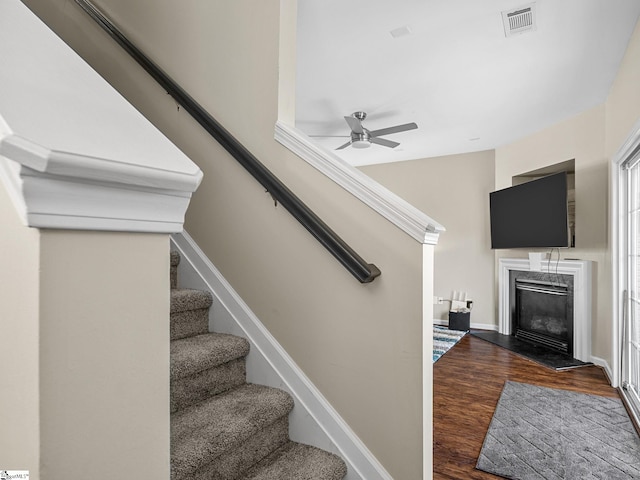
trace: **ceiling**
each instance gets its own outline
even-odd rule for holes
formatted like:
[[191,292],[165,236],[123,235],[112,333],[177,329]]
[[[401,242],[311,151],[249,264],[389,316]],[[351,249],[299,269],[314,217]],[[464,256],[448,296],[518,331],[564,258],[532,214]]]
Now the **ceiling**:
[[[603,103],[609,91],[640,13],[640,0],[538,0],[534,3],[516,0],[298,0],[296,126],[324,147],[332,150],[348,141],[349,128],[343,117],[364,110],[368,115],[363,124],[369,131],[410,122],[417,123],[418,129],[382,137],[402,143],[394,149],[376,145],[366,149],[345,148],[334,152],[354,166],[423,158],[491,149],[504,145]],[[531,5],[534,11],[534,28],[506,37],[502,12]]]

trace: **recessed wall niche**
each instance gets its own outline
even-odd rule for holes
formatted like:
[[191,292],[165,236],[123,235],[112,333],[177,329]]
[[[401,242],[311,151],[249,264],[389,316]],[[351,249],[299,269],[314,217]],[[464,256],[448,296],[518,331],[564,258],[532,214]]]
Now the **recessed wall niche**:
[[517,175],[512,177],[512,185],[515,186],[553,174],[563,172],[567,172],[568,204],[568,213],[569,231],[571,242],[571,247],[575,247],[575,159],[571,159],[566,161],[551,165],[535,170]]

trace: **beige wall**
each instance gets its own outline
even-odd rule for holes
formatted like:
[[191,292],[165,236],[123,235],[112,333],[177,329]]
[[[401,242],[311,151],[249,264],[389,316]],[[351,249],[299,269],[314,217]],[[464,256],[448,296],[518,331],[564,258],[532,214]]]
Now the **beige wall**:
[[42,230],[40,260],[40,367],[41,471],[42,479],[110,479],[118,471],[134,478],[169,478],[169,246],[168,235]]
[[114,469],[136,478],[169,478],[169,320],[168,235],[40,230],[23,226],[0,183],[0,245],[3,267],[0,271],[0,336],[3,342],[0,382],[3,386],[0,398],[0,464],[3,468],[29,470],[32,479],[111,479]]
[[[435,249],[435,264],[434,295],[450,299],[453,291],[466,291],[475,302],[471,317],[472,323],[494,326],[497,321],[494,308],[494,255],[491,249],[489,226],[489,193],[494,190],[494,151],[480,152],[361,167],[364,172],[418,208],[432,215],[447,227]],[[433,318],[448,320],[449,303],[434,306]]]
[[620,68],[606,102],[606,152],[608,157],[612,157],[625,140],[640,119],[640,62],[640,22],[638,22],[628,46]]
[[[295,18],[280,5],[291,6],[294,2],[240,0],[232,2],[217,0],[186,5],[165,0],[140,2],[104,0],[98,2],[134,42],[156,61],[220,121],[368,262],[375,263],[384,273],[371,285],[361,285],[280,206],[275,207],[270,196],[125,55],[122,51],[67,0],[27,0],[27,4],[45,17],[58,33],[200,166],[206,176],[187,213],[186,229],[282,345],[395,478],[420,478],[422,471],[422,246],[275,142],[273,137],[279,104],[286,108],[286,119],[291,115],[294,91],[282,90],[291,96],[278,98],[280,75],[291,75],[291,58],[279,69],[280,18]],[[292,42],[291,27],[282,37]]]
[[23,226],[3,185],[0,181],[0,258],[2,265],[0,269],[0,457],[0,468],[30,470],[34,478],[38,479],[40,450],[39,441],[40,425],[39,402],[39,319],[39,257],[40,237],[38,231]]
[[[496,189],[512,186],[512,177],[524,173],[575,158],[576,248],[561,250],[561,257],[594,261],[592,332],[592,354],[608,362],[611,360],[611,288],[610,251],[608,243],[608,160],[605,155],[605,109],[602,105],[507,146],[496,149]],[[499,250],[495,258],[526,258],[528,250]],[[549,249],[532,249],[532,251],[546,251]]]
[[[563,258],[578,258],[595,261],[592,353],[612,366],[613,347],[611,246],[609,242],[609,171],[611,158],[622,144],[640,119],[640,25],[636,27],[606,103],[526,138],[496,150],[496,189],[510,186],[512,176],[566,160],[575,159],[576,173],[576,248],[562,251]],[[497,256],[524,256],[520,251],[504,251]]]

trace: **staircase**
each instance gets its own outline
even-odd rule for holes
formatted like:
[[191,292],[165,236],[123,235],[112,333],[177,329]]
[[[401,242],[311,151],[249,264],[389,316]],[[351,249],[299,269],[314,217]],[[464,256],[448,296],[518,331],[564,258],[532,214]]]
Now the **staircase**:
[[290,441],[288,433],[288,416],[295,404],[289,394],[278,389],[247,383],[245,358],[249,351],[249,344],[246,339],[226,334],[208,332],[209,307],[213,304],[210,292],[178,288],[177,267],[181,259],[177,252],[171,252],[171,344],[170,348],[171,414],[171,480],[342,480],[348,471],[344,461],[334,454],[306,445]]

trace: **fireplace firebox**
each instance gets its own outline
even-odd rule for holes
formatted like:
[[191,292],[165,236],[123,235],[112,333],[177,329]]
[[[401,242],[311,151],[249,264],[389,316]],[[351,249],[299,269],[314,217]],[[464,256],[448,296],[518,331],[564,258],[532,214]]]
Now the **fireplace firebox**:
[[537,279],[515,277],[515,306],[513,318],[512,334],[522,340],[535,344],[544,346],[553,350],[572,355],[573,351],[573,317],[570,284]]

